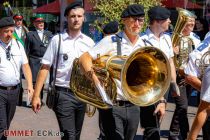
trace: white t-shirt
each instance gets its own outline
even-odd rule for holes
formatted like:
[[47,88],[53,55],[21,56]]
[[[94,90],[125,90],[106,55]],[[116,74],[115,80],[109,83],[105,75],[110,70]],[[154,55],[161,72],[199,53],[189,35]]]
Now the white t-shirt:
[[[17,41],[14,39],[12,39],[9,43],[8,45],[4,44],[0,39],[0,75],[0,85],[3,86],[12,86],[16,85],[20,83],[20,71],[21,67],[23,64],[27,64],[28,62],[27,56],[26,56],[24,48],[20,42],[19,41],[17,45]],[[10,52],[10,60],[7,59],[6,49],[10,46],[11,47]]]
[[[73,66],[73,62],[75,58],[79,58],[83,53],[88,51],[90,48],[94,46],[94,41],[90,38],[82,33],[81,33],[76,37],[72,38],[71,35],[70,37],[66,31],[62,33],[61,34],[61,43],[59,56],[59,60],[58,65],[56,78],[55,85],[69,88],[69,85],[72,67]],[[43,64],[45,64],[51,66],[51,65],[56,63],[57,53],[59,41],[59,35],[55,35],[52,39],[45,53],[41,62]]]
[[[116,35],[109,35],[111,36],[107,36],[101,40],[101,41],[96,44],[94,48],[91,49],[87,52],[94,58],[92,59],[97,59],[99,55],[101,56],[108,55],[112,56],[117,55],[117,46]],[[121,49],[122,55],[129,56],[132,52],[141,47],[145,46],[144,43],[140,37],[139,38],[135,44],[136,45],[132,45],[130,41],[124,32],[121,32],[120,35],[120,37],[122,37],[121,45]],[[123,95],[121,86],[121,82],[119,80],[115,79],[114,79],[116,83],[117,87],[117,91],[118,95],[117,96],[117,100],[127,100],[125,96]]]
[[209,65],[205,72],[204,76],[202,80],[201,93],[201,98],[202,100],[210,103],[210,65]]

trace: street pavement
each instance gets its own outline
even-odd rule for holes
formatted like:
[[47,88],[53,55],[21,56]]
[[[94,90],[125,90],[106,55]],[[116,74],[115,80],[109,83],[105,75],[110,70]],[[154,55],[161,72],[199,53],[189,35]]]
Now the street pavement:
[[[43,106],[39,113],[35,114],[30,107],[26,107],[25,104],[26,98],[26,94],[24,94],[24,105],[22,106],[18,106],[16,112],[16,113],[12,122],[10,128],[8,140],[60,140],[60,139],[59,135],[63,135],[59,131],[59,129],[57,121],[54,112],[46,107],[47,106]],[[90,118],[86,116],[84,122],[81,135],[81,140],[97,140],[99,134],[98,123],[98,113],[96,112],[94,116]],[[168,136],[170,123],[173,115],[175,106],[174,103],[168,103],[167,106],[167,112],[161,124],[161,140],[166,140]],[[191,125],[196,113],[197,109],[197,108],[193,106],[189,106],[188,111],[188,116],[190,124]],[[142,138],[142,134],[143,130],[139,127],[135,140],[141,140]],[[196,104],[195,96],[191,101],[195,104]],[[202,139],[201,134],[199,139]],[[46,95],[45,93],[45,97],[46,99]]]

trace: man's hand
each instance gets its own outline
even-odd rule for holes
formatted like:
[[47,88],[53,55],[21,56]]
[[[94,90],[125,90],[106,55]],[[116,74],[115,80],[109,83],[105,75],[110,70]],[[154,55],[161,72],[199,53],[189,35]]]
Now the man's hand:
[[154,112],[154,115],[159,115],[159,123],[161,123],[163,118],[165,114],[166,107],[166,103],[159,103],[156,108]]
[[38,97],[34,96],[32,99],[32,108],[35,113],[39,113],[38,112],[41,108],[41,102],[40,97]]

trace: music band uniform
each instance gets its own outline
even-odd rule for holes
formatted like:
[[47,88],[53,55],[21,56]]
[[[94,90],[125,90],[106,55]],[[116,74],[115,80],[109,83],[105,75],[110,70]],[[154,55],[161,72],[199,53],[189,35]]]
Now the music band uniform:
[[[200,64],[196,62],[196,60],[200,60],[204,53],[205,53],[210,50],[210,36],[206,36],[206,37],[199,45],[194,51],[189,54],[189,60],[187,65],[185,69],[184,70],[186,75],[194,76],[195,77],[199,79],[200,77],[201,79],[201,76],[202,72],[201,72],[199,67],[198,64]],[[203,136],[203,140],[210,140],[210,131],[209,133],[210,127],[210,118],[209,116],[202,128]],[[206,60],[205,58],[205,62],[209,63],[209,58],[208,56]],[[201,91],[200,99],[202,100],[203,96]]]
[[[140,107],[140,120],[141,126],[145,129],[144,132],[144,137],[142,137],[146,140],[156,140],[160,139],[160,130],[159,115],[157,114],[154,115],[154,112],[158,104],[159,103],[155,103],[155,104],[145,107]],[[171,39],[168,33],[164,32],[161,33],[158,39],[150,28],[147,28],[145,32],[141,33],[141,39],[144,40],[145,46],[150,46],[155,47],[163,51],[169,60],[170,59],[174,56],[172,46]],[[154,6],[156,7],[152,7],[149,11],[148,14],[150,21],[151,23],[152,21],[153,20],[167,20],[170,16],[170,11],[165,8],[158,6]],[[167,95],[168,93],[165,94],[165,99],[167,99]]]
[[[170,134],[169,139],[172,140],[179,138],[177,137],[182,137],[179,139],[186,139],[189,131],[189,123],[187,114],[188,104],[188,99],[191,95],[192,91],[192,87],[188,84],[184,86],[183,85],[179,85],[180,93],[181,93],[180,96],[173,97],[176,106],[171,123],[170,128]],[[190,30],[190,34],[182,37],[180,44],[180,52],[181,50],[185,53],[184,51],[189,49],[192,45],[192,51],[197,48],[200,43],[200,38],[196,34],[191,31]],[[184,70],[188,62],[187,56],[184,56],[187,58],[182,59],[181,66],[178,68],[182,70]],[[179,83],[184,80],[184,77],[178,74],[177,75],[177,83]],[[194,17],[189,23],[190,24],[195,22],[195,21]],[[193,42],[188,42],[191,41]]]
[[[41,66],[41,60],[44,55],[45,52],[52,37],[53,36],[51,32],[43,29],[41,30],[36,27],[36,29],[35,31],[31,31],[27,33],[26,44],[26,52],[29,60],[29,64],[31,68],[32,73],[33,83],[35,85],[36,80],[39,70]],[[43,22],[44,24],[44,17],[43,19],[42,15],[38,15],[34,18],[34,22]],[[41,99],[43,99],[43,90],[42,88],[41,95]]]
[[[73,2],[66,7],[64,14],[67,20],[68,24],[68,28],[63,32],[58,35],[56,35],[52,38],[46,51],[41,61],[42,65],[38,75],[36,85],[32,102],[32,107],[34,112],[38,112],[41,107],[41,103],[39,95],[40,95],[41,87],[43,85],[52,64],[55,73],[55,69],[57,60],[58,47],[60,43],[60,45],[57,70],[56,77],[52,79],[55,80],[55,93],[56,97],[55,102],[53,109],[56,115],[60,129],[60,131],[64,133],[64,136],[61,137],[62,140],[79,140],[84,119],[86,104],[78,99],[71,90],[69,85],[70,81],[71,73],[74,59],[80,57],[83,53],[88,51],[92,47],[94,46],[94,42],[92,39],[81,32],[81,28],[84,21],[84,16],[85,12],[80,2]],[[60,40],[58,39],[60,35]]]
[[[121,86],[119,81],[115,79],[115,81],[117,85],[117,105],[112,107],[112,108],[105,110],[99,109],[99,111],[101,118],[102,128],[104,129],[105,137],[106,140],[112,139],[119,140],[133,140],[134,137],[137,131],[139,120],[139,107],[133,104],[126,99],[123,94],[121,90]],[[109,56],[117,55],[117,46],[116,35],[112,35],[106,37],[99,42],[94,48],[88,51],[88,53],[93,57],[91,58],[96,59],[99,54],[100,56],[107,55],[111,55]],[[139,38],[135,45],[135,46],[130,47],[130,42],[125,33],[121,31],[118,35],[122,38],[121,45],[122,55],[123,55],[127,56],[137,49],[144,45],[143,41]]]
[[[9,42],[4,42],[0,38],[0,92],[0,140],[4,140],[8,139],[4,135],[4,130],[8,130],[10,126],[10,124],[14,116],[16,109],[16,105],[18,101],[19,96],[20,84],[20,69],[22,68],[27,69],[27,73],[24,69],[23,71],[26,77],[26,79],[30,87],[30,90],[32,90],[32,85],[30,68],[28,64],[28,61],[24,48],[20,42],[13,38],[12,37],[12,33],[6,37],[11,37],[10,38]],[[10,32],[5,30],[10,30],[12,27],[14,30],[14,22],[12,18],[13,17],[5,17],[0,20],[0,30],[4,31],[4,33],[1,31],[0,37],[1,36],[5,36],[2,34],[9,34],[9,33]],[[27,65],[27,68],[24,66]]]
[[[121,17],[124,23],[133,20],[135,21],[129,23],[129,25],[134,26],[134,24],[138,24],[139,27],[138,30],[135,30],[135,35],[132,36],[136,38],[135,43],[131,41],[127,35],[132,35],[126,31],[128,27],[125,27],[124,30],[116,35],[112,35],[104,37],[101,41],[97,43],[95,47],[91,49],[80,57],[80,62],[86,72],[92,66],[87,65],[88,68],[84,67],[84,63],[89,64],[94,60],[98,58],[98,56],[110,55],[111,56],[119,54],[119,55],[123,55],[127,56],[131,54],[135,50],[144,45],[143,41],[140,38],[138,34],[143,24],[143,22],[138,19],[138,22],[133,18],[139,18],[143,19],[145,14],[143,6],[136,4],[132,4],[127,7],[122,13]],[[111,108],[105,110],[99,109],[100,116],[102,126],[105,136],[103,139],[108,140],[133,140],[136,134],[138,126],[139,120],[139,107],[135,105],[128,101],[122,92],[121,87],[121,81],[117,80],[118,79],[114,79],[117,89],[117,95],[116,100],[114,104]],[[117,45],[118,39],[120,40],[120,45]]]

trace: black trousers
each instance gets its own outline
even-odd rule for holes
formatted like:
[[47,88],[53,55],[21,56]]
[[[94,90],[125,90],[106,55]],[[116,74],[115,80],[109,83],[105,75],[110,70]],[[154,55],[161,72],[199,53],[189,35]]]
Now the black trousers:
[[105,140],[133,140],[136,134],[138,128],[139,120],[139,107],[130,103],[125,103],[124,105],[120,106],[113,106],[112,108],[105,110],[99,109],[99,114],[101,123],[103,130],[103,137],[100,137],[100,139]]
[[65,91],[65,88],[58,88],[60,89],[56,90],[57,97],[57,101],[56,105],[53,109],[56,115],[60,129],[60,131],[64,133],[64,136],[60,139],[65,140],[79,140],[84,119],[85,113],[86,104],[78,100],[71,91]]
[[154,115],[154,111],[155,111],[157,105],[155,104],[145,107],[140,107],[140,120],[141,128],[142,126],[145,130],[144,131],[143,139],[146,140],[160,140],[160,131],[159,118],[158,114],[156,115]]
[[171,123],[170,127],[170,131],[169,140],[183,139],[184,140],[187,138],[187,135],[189,131],[189,124],[187,114],[188,103],[188,99],[191,94],[192,89],[190,85],[186,85],[186,87],[180,87],[180,96],[174,97],[174,99],[176,106]]
[[8,139],[4,136],[4,131],[9,129],[10,125],[11,122],[14,116],[16,110],[16,106],[18,101],[19,95],[19,87],[15,88],[17,89],[11,90],[4,90],[0,89],[0,140],[4,140]]

